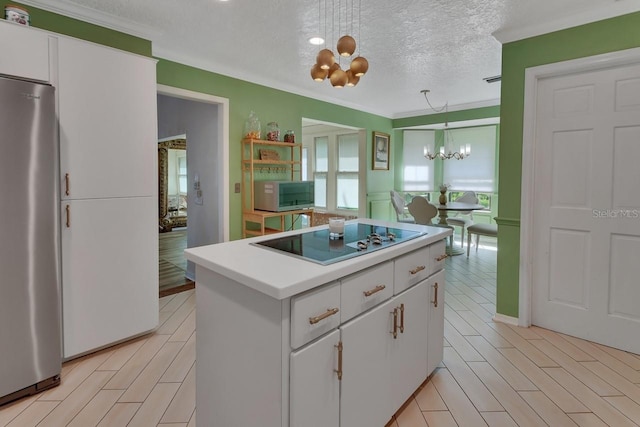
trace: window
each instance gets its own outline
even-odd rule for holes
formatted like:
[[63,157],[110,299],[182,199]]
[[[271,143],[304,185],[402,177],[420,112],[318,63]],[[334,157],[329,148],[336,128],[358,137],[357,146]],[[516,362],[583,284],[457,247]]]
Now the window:
[[430,130],[415,130],[410,131],[404,131],[403,138],[403,150],[402,191],[434,191],[434,162],[426,160],[423,154],[425,146],[434,146],[435,131]]
[[366,170],[363,164],[364,156],[360,132],[341,128],[324,126],[320,131],[314,132],[309,131],[303,133],[303,150],[302,173],[303,179],[313,179],[315,183],[315,206],[319,209],[342,214],[360,215],[359,209],[363,203],[361,199],[364,194],[363,186],[364,182],[359,172]]
[[469,157],[459,161],[451,159],[443,161],[443,182],[449,185],[452,190],[463,190],[490,193],[495,192],[495,164],[496,142],[496,126],[491,126],[456,129],[450,130],[454,143],[454,148],[466,144],[470,144],[471,153]]
[[187,181],[187,161],[186,156],[182,156],[177,158],[178,162],[177,174],[179,186],[179,194],[187,194],[187,188],[188,190]]

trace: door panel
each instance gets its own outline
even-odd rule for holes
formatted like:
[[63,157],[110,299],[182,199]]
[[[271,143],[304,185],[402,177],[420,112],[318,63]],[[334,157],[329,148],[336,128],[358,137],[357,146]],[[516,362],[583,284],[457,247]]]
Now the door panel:
[[640,311],[631,302],[640,299],[640,293],[635,285],[640,274],[637,258],[640,247],[640,170],[637,166],[640,150],[640,65],[636,64],[540,79],[538,83],[536,114],[535,177],[533,215],[532,318],[533,324],[630,351],[640,353]]
[[428,279],[428,289],[427,302],[429,306],[428,332],[427,336],[428,340],[427,375],[430,375],[443,360],[444,338],[443,334],[444,328],[444,312],[445,270],[440,271]]

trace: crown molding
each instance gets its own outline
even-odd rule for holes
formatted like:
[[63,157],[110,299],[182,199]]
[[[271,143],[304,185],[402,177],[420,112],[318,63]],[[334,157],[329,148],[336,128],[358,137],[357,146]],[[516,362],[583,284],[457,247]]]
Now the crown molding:
[[162,32],[152,27],[141,24],[106,13],[102,12],[65,0],[19,0],[24,5],[31,6],[71,18],[79,20],[148,40],[153,41],[160,37]]
[[[499,97],[494,99],[453,105],[448,105],[448,112],[461,111],[480,108],[498,106],[500,105],[500,101]],[[436,114],[442,114],[434,111],[425,106],[425,109],[411,111],[400,113],[393,115],[392,119],[398,119],[429,115]]]
[[391,119],[392,113],[388,111],[384,111],[365,108],[361,105],[325,96],[314,91],[301,89],[279,81],[261,78],[258,78],[254,75],[241,70],[231,68],[207,59],[193,57],[182,52],[176,52],[170,49],[166,49],[153,42],[152,47],[152,53],[153,57],[167,60],[218,74],[232,78],[275,89],[340,106],[380,116]]
[[613,0],[606,3],[599,7],[574,13],[569,16],[567,16],[541,23],[514,28],[508,28],[499,30],[492,33],[493,37],[503,44],[561,30],[607,19],[631,13],[640,11],[640,0]]

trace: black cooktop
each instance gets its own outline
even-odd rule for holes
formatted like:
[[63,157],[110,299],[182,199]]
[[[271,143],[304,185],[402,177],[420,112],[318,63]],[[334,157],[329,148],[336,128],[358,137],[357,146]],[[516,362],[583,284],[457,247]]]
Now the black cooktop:
[[348,259],[413,239],[426,234],[426,232],[356,223],[346,223],[344,234],[341,238],[330,238],[329,228],[276,238],[255,243],[255,245],[269,249],[278,251],[310,261],[325,265]]

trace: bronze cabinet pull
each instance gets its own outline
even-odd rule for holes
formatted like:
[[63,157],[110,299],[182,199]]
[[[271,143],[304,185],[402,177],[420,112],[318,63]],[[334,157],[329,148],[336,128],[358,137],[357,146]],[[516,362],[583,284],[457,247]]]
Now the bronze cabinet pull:
[[65,195],[69,196],[70,194],[70,186],[69,173],[66,173],[65,176]]
[[419,266],[412,270],[410,270],[410,272],[413,276],[414,275],[423,270],[427,267],[423,265],[421,266]]
[[69,228],[70,228],[70,205],[66,205],[66,227]]
[[324,313],[318,316],[312,317],[309,318],[309,323],[313,325],[319,322],[324,319],[334,315],[339,312],[339,308],[330,308]]
[[337,345],[335,345],[338,351],[338,366],[336,370],[333,371],[336,372],[338,380],[342,380],[342,369],[343,361],[342,363],[343,350],[343,346],[342,341],[339,341]]
[[439,256],[435,260],[439,262],[447,258],[448,256],[447,254],[443,254]]
[[434,285],[434,299],[432,302],[434,305],[434,307],[438,307],[438,285],[437,281]]
[[405,310],[404,304],[401,304],[400,307],[400,333],[404,333],[404,308]]
[[370,290],[362,292],[366,298],[376,293],[385,289],[387,287],[384,285],[377,285],[376,287]]
[[397,339],[397,335],[398,319],[398,308],[394,308],[393,313],[393,332],[392,330],[393,338],[396,339]]

